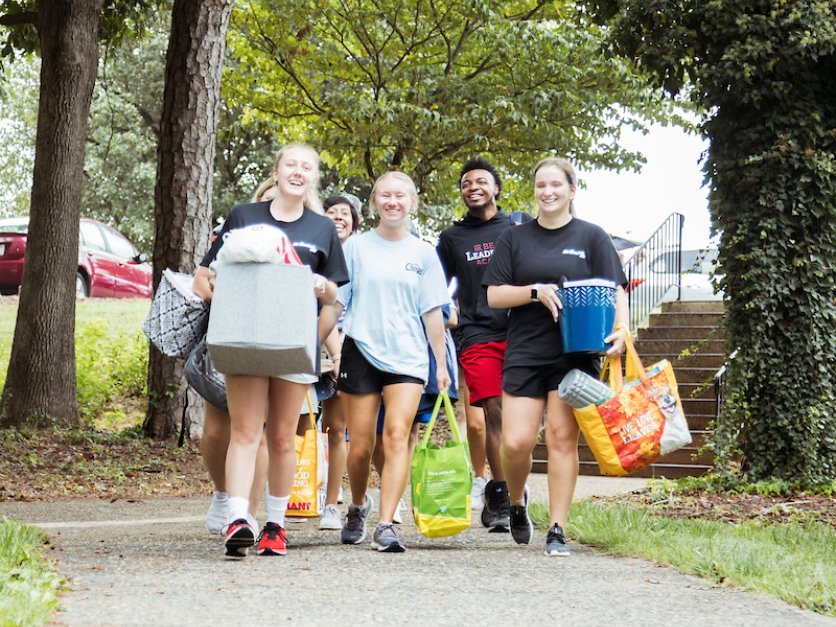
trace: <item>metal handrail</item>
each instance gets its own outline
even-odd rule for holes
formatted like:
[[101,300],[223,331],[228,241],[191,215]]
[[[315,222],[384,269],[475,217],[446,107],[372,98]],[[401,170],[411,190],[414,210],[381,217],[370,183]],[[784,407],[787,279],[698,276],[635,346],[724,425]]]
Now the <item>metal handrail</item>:
[[[670,214],[651,236],[647,239],[623,265],[628,281],[627,293],[630,312],[630,328],[634,330],[642,325],[672,287],[677,288],[677,300],[681,299],[682,243],[683,215],[675,212]],[[655,272],[651,266],[660,259],[669,259],[675,262],[675,268],[666,268],[664,272]]]
[[737,355],[739,349],[735,349],[724,362],[715,374],[713,379],[713,383],[715,399],[715,426],[719,420],[724,400],[724,393],[725,373],[728,365]]

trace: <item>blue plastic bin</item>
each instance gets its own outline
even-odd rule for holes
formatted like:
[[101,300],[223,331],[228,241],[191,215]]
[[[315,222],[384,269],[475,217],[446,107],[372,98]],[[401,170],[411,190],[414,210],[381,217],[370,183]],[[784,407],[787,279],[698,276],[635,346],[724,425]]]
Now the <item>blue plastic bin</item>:
[[609,347],[603,340],[612,333],[615,318],[616,284],[612,281],[601,279],[586,279],[588,280],[567,281],[559,291],[563,307],[560,313],[559,320],[563,350],[567,354],[604,354]]

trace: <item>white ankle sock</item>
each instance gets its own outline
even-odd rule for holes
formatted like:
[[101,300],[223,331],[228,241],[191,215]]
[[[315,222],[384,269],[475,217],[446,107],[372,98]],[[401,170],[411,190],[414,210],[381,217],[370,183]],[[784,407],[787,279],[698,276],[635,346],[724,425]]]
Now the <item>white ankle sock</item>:
[[236,520],[241,519],[246,519],[249,505],[249,501],[247,498],[239,497],[228,497],[228,522],[231,523]]
[[222,502],[227,502],[229,498],[229,496],[227,492],[219,491],[215,490],[214,493],[214,497],[217,501]]
[[290,496],[281,497],[277,497],[267,494],[265,497],[265,502],[267,514],[267,521],[275,523],[282,527],[285,527],[285,516]]

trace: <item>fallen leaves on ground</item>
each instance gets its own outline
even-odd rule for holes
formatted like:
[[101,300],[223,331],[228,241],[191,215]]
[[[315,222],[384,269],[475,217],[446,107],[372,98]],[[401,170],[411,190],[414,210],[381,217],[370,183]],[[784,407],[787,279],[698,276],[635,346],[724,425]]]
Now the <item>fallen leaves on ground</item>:
[[653,514],[672,518],[716,520],[736,524],[750,520],[773,524],[789,522],[803,524],[821,521],[836,528],[836,503],[832,496],[821,494],[802,494],[778,496],[766,496],[755,494],[731,492],[685,491],[661,493],[649,489],[615,497],[603,497],[595,500],[625,504],[635,504],[648,507]]
[[[211,486],[196,443],[190,442],[179,448],[175,440],[157,441],[146,438],[134,430],[117,434],[89,429],[62,430],[58,429],[28,430],[0,430],[0,501],[57,500],[77,498],[98,498],[127,499],[151,496],[166,497],[203,496],[211,495]],[[747,520],[758,520],[766,523],[795,522],[803,524],[816,521],[836,526],[836,509],[833,497],[819,494],[802,494],[786,496],[765,496],[747,493],[695,491],[655,491],[648,489],[624,495],[594,499],[607,502],[648,506],[654,514],[675,518],[720,520],[734,524]],[[432,439],[442,441],[449,437],[447,425],[442,422]],[[376,484],[376,474],[372,473],[369,484]]]
[[19,500],[53,500],[79,498],[127,498],[147,496],[173,497],[211,495],[211,486],[196,444],[187,442],[181,449],[175,441],[154,441],[131,431],[116,434],[88,429],[63,430],[55,429],[36,430],[5,430],[0,433],[0,501]]

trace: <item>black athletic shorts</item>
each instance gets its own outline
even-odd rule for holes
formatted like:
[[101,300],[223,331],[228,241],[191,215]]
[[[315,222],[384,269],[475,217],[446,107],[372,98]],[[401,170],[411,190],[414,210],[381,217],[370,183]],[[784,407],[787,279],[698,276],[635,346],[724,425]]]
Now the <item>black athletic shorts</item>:
[[340,364],[340,372],[337,389],[342,392],[349,394],[358,394],[380,393],[384,386],[401,383],[411,383],[425,385],[424,381],[415,377],[381,371],[368,362],[355,343],[349,336],[345,336],[341,351],[342,357]]
[[561,381],[569,371],[576,368],[596,378],[600,375],[601,358],[592,356],[579,356],[577,357],[562,357],[555,364],[534,366],[510,366],[506,364],[503,370],[503,391],[514,396],[541,398],[546,397],[549,391],[557,390]]

